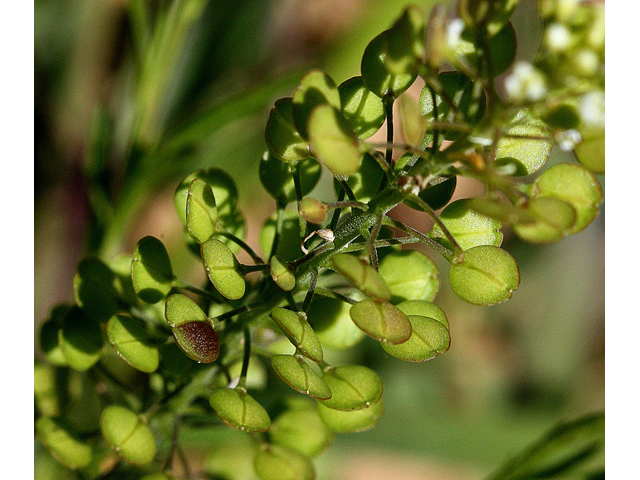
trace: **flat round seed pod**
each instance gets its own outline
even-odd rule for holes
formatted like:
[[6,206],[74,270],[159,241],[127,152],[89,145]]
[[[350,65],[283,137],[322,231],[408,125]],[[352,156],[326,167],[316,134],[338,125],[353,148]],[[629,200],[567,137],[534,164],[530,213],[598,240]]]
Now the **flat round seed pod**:
[[222,419],[226,423],[231,426],[240,430],[250,432],[261,432],[269,430],[271,423],[269,416],[262,406],[245,391],[241,389],[220,388],[213,391],[209,399],[211,406]]
[[301,358],[290,355],[274,355],[271,360],[271,364],[274,370],[290,387],[299,392],[319,399],[326,399],[331,397],[331,392],[329,388],[322,378]]
[[93,454],[92,448],[87,444],[80,441],[60,419],[53,418],[44,416],[35,421],[36,432],[39,438],[55,459],[63,465],[71,469],[79,469],[87,466],[91,462]]
[[350,310],[350,315],[354,323],[367,334],[376,340],[387,343],[398,344],[408,340],[411,334],[411,324],[405,314],[390,303],[384,300],[366,299],[352,306]]
[[432,318],[414,315],[409,315],[408,317],[412,325],[412,336],[405,342],[398,345],[392,345],[381,343],[382,348],[392,356],[405,361],[414,362],[423,362],[434,358],[449,349],[451,339],[448,329],[439,321]]
[[152,432],[143,420],[133,412],[123,407],[115,405],[112,405],[105,408],[100,419],[100,426],[103,436],[109,445],[117,451],[120,456],[129,462],[138,465],[145,465],[151,462],[155,456],[156,452],[156,445]]
[[358,365],[344,365],[325,369],[322,377],[332,393],[329,399],[320,400],[323,405],[327,407],[339,410],[357,410],[364,409],[377,402],[381,398],[383,391],[382,379],[372,370],[366,367]]
[[338,433],[352,433],[364,431],[373,427],[384,412],[383,400],[380,400],[366,409],[351,411],[341,411],[327,407],[319,402],[317,406],[318,412],[322,420],[331,431]]

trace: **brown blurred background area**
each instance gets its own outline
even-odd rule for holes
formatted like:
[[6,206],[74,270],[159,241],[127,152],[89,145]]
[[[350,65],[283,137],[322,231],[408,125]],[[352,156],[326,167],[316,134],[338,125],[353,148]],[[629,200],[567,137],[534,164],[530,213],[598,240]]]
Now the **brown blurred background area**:
[[[182,242],[182,227],[173,208],[173,191],[182,178],[195,169],[215,166],[227,170],[238,183],[240,206],[247,220],[247,242],[257,249],[261,223],[274,211],[274,203],[260,185],[256,168],[264,150],[264,126],[274,99],[290,94],[298,79],[310,68],[323,69],[339,83],[359,73],[361,55],[369,41],[393,22],[407,2],[398,0],[197,0],[203,13],[190,24],[172,54],[145,70],[153,81],[145,108],[140,108],[141,94],[135,89],[140,71],[131,19],[133,5],[126,0],[35,0],[35,177],[34,320],[36,329],[56,303],[73,301],[72,281],[77,264],[87,253],[130,253],[139,238],[154,234],[166,244],[178,275],[200,282],[204,276]],[[449,352],[426,364],[407,364],[383,355],[373,342],[364,342],[350,356],[379,370],[385,385],[385,415],[374,429],[360,434],[342,435],[316,463],[320,480],[392,479],[396,480],[480,478],[559,422],[604,408],[604,208],[596,221],[583,232],[551,246],[529,246],[505,232],[505,248],[515,256],[521,270],[522,285],[509,303],[487,308],[469,306],[454,296],[447,284],[447,263],[433,252],[425,250],[441,269],[441,287],[435,302],[448,313],[453,343]],[[100,225],[92,216],[87,188],[87,160],[100,145],[91,144],[97,116],[106,115],[114,132],[105,171],[110,175],[108,192],[116,210],[128,187],[123,171],[131,127],[139,120],[141,145],[163,142],[197,115],[217,109],[229,108],[232,113],[209,126],[179,159],[169,158],[144,197],[135,203],[117,238],[108,250],[99,250]],[[513,21],[522,41],[518,47],[518,58],[532,58],[540,35],[533,0],[521,0]],[[429,228],[426,215],[401,207],[393,214],[420,230]],[[327,171],[313,196],[324,200],[333,195]],[[461,182],[455,196],[464,197],[479,193],[475,184]],[[207,451],[206,437],[193,436],[195,459]],[[550,163],[573,160],[571,154],[554,150]],[[151,11],[171,2],[148,1]],[[437,2],[417,1],[427,12]]]

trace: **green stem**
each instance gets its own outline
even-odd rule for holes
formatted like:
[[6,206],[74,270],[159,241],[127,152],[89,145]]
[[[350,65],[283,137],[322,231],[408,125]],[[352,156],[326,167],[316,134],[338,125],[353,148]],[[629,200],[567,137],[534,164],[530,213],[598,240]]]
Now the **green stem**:
[[444,257],[449,260],[454,256],[454,252],[444,247],[427,236],[426,235],[399,221],[385,216],[384,221],[385,225],[396,228],[410,235],[419,241],[428,245]]
[[243,361],[240,375],[238,385],[239,388],[246,390],[246,379],[249,365],[251,350],[251,338],[249,329],[246,325],[243,330],[244,338],[244,346]]
[[257,264],[261,264],[265,263],[263,259],[247,244],[243,240],[231,233],[227,231],[222,231],[218,233],[235,243],[248,253],[253,260]]

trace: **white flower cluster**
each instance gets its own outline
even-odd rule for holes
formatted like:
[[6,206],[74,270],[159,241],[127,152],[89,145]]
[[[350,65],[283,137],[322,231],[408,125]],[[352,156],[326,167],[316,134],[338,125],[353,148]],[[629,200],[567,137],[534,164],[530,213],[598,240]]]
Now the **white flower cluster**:
[[542,99],[547,92],[546,80],[544,74],[538,70],[530,62],[519,61],[514,67],[511,73],[505,79],[504,86],[509,99],[513,101],[536,101]]

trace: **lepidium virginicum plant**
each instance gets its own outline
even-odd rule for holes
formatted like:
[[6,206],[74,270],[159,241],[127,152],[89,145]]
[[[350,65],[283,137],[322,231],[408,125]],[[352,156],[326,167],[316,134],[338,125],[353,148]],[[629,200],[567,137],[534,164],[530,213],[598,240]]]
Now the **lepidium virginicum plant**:
[[[251,435],[254,473],[262,480],[305,480],[315,478],[313,459],[330,444],[335,434],[369,429],[383,414],[383,384],[377,373],[365,365],[328,363],[323,351],[350,349],[368,335],[390,356],[406,362],[426,362],[450,348],[449,318],[433,301],[440,285],[438,267],[426,253],[405,246],[424,244],[450,263],[448,279],[454,294],[470,304],[489,306],[509,300],[521,281],[516,260],[501,246],[505,226],[526,242],[546,244],[583,231],[597,216],[603,193],[593,173],[604,173],[604,4],[544,0],[538,5],[543,23],[541,47],[533,63],[515,63],[516,35],[510,19],[518,1],[461,0],[455,12],[438,5],[428,16],[412,5],[364,49],[360,75],[338,83],[320,70],[309,71],[289,96],[274,101],[265,129],[266,150],[256,173],[277,207],[260,232],[260,253],[244,242],[245,226],[232,177],[216,167],[192,173],[176,186],[175,205],[189,249],[200,258],[209,281],[205,286],[191,285],[176,277],[164,243],[153,237],[141,238],[132,254],[116,261],[91,257],[80,262],[74,282],[75,304],[57,306],[42,326],[38,341],[47,363],[36,364],[37,436],[62,465],[78,471],[80,478],[173,479],[174,456],[182,459],[187,478],[193,478],[178,440],[180,425],[227,425]],[[390,210],[402,203],[431,217],[434,227],[422,232],[388,216]],[[279,377],[280,398],[260,401],[261,369],[267,363]],[[483,196],[451,201],[460,177],[472,178],[484,184]],[[532,466],[511,465],[494,478],[520,478],[517,474],[547,467],[543,448]],[[336,197],[324,200],[309,196],[323,174],[332,174]],[[553,145],[575,153],[576,161],[544,168]],[[62,401],[85,405],[82,414],[60,415]],[[417,100],[404,92],[419,79],[425,84]],[[598,417],[566,428],[600,428],[602,418]],[[386,124],[386,142],[368,141]],[[242,248],[252,262],[242,265],[235,256]],[[563,429],[549,437],[555,441],[566,433]],[[132,368],[122,371],[122,360]]]

